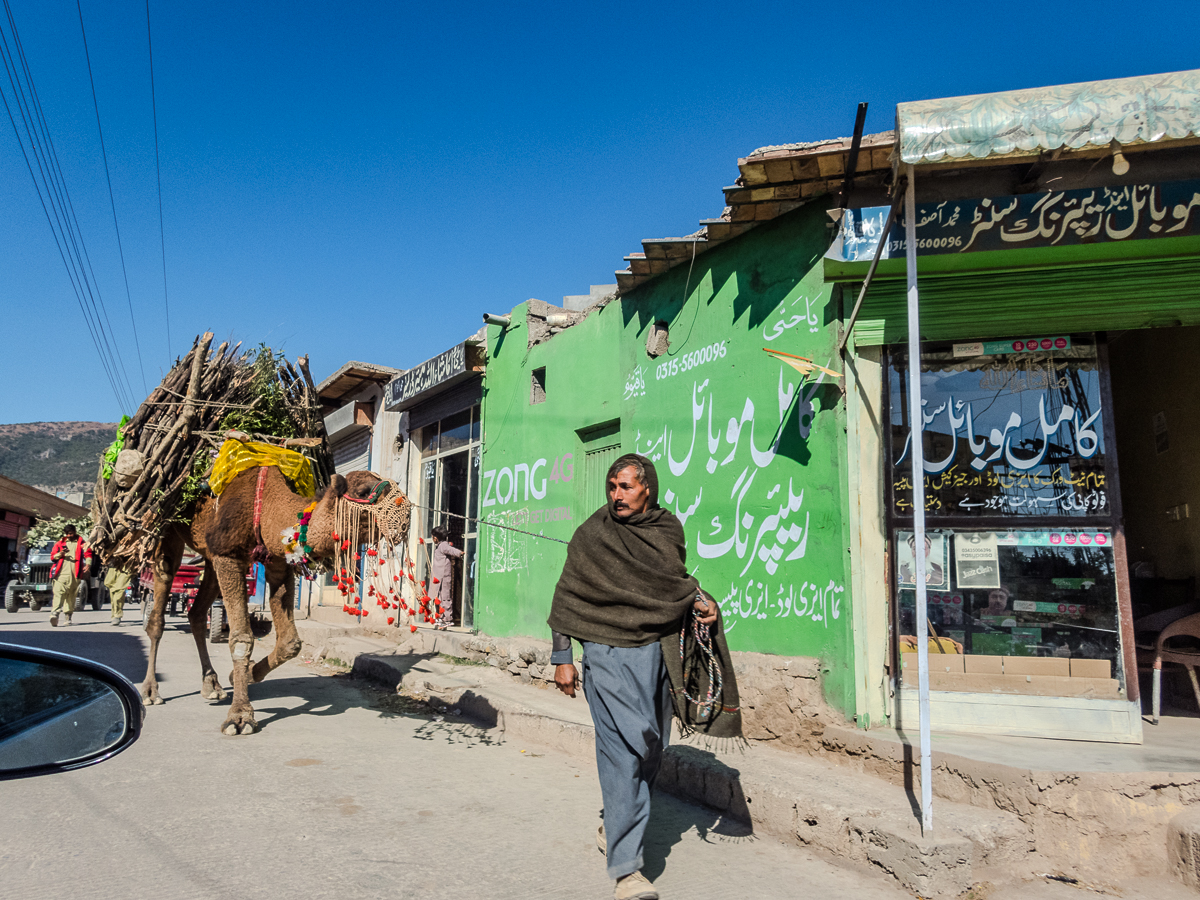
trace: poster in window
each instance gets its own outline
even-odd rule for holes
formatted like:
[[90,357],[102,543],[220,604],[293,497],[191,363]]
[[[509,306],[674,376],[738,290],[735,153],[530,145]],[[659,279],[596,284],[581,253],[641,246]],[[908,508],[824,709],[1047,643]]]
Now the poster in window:
[[[926,586],[931,587],[948,587],[948,571],[947,542],[944,534],[925,532],[924,549],[926,561]],[[897,569],[900,587],[915,587],[915,533],[900,531],[896,533],[897,552]]]
[[955,553],[956,585],[958,589],[997,589],[1001,586],[997,537],[995,533],[979,532],[955,534]]

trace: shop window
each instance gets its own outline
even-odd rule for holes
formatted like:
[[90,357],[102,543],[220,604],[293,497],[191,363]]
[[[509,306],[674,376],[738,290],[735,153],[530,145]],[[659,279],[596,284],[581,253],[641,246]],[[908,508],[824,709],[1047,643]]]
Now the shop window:
[[540,367],[532,370],[530,401],[531,405],[539,404],[545,402],[546,398],[546,367]]
[[[923,346],[921,361],[926,540],[924,545],[930,648],[958,658],[930,668],[941,679],[934,689],[992,690],[1056,694],[1083,693],[1082,683],[1054,682],[1053,678],[1088,678],[1094,696],[1115,696],[1123,680],[1114,545],[1116,531],[1104,434],[1104,373],[1095,336],[1058,336]],[[889,352],[887,395],[890,424],[884,474],[889,516],[894,624],[906,683],[905,650],[915,650],[920,639],[915,628],[915,542],[913,538],[913,479],[907,351],[899,347]],[[972,682],[986,676],[1005,679],[990,686]],[[966,686],[956,688],[952,682],[961,676]]]
[[[1115,565],[1111,530],[1104,529],[1058,528],[987,531],[936,528],[925,533],[928,619],[938,637],[952,639],[963,654],[1002,657],[1034,656],[1104,660],[1116,665],[1118,642]],[[916,636],[913,532],[897,528],[893,543],[899,604],[899,631],[902,636]]]
[[[937,517],[1103,517],[1111,514],[1106,468],[1097,348],[1094,339],[1064,337],[965,344],[923,349],[921,362],[926,515]],[[901,351],[891,354],[889,393],[892,463],[889,481],[893,516],[912,516],[913,490],[910,444],[908,353]],[[1027,344],[1039,347],[1032,352],[1023,349]]]

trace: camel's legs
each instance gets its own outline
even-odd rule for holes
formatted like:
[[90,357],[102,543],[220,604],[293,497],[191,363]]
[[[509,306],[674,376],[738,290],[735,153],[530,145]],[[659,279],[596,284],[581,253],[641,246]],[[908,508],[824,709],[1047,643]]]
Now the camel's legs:
[[267,567],[267,589],[270,593],[270,605],[276,640],[273,648],[267,656],[256,663],[252,670],[253,682],[263,681],[268,673],[299,653],[302,643],[295,628],[293,612],[295,596],[295,575],[287,566],[272,564]]
[[206,561],[203,577],[196,597],[188,614],[192,634],[197,646],[202,672],[201,694],[207,700],[224,700],[227,696],[220,684],[210,659],[207,643],[207,615],[218,593],[218,580],[211,562]]
[[[146,677],[141,690],[144,705],[162,705],[156,677],[156,658],[158,646],[163,632],[165,610],[175,575],[180,564],[184,547],[184,539],[177,529],[168,528],[163,535],[159,550],[153,564],[154,582],[153,607],[146,619],[145,630],[150,642]],[[143,604],[148,601],[143,597]]]
[[254,643],[247,606],[246,585],[245,581],[248,561],[218,556],[212,561],[219,583],[230,626],[229,645],[234,667],[230,676],[233,692],[233,698],[230,711],[221,727],[222,732],[229,735],[254,733],[258,728],[249,699],[250,664]]

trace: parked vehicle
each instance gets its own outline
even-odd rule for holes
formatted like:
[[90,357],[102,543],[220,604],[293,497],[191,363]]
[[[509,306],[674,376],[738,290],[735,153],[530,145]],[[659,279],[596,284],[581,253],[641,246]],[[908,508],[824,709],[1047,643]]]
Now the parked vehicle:
[[[28,604],[32,612],[37,612],[45,605],[50,605],[52,601],[52,586],[50,577],[52,541],[38,548],[31,549],[27,561],[10,574],[10,579],[5,588],[5,608],[8,613],[16,613],[23,604]],[[86,576],[80,579],[76,597],[76,609],[83,609],[89,602],[93,610],[100,610],[102,601],[102,590],[99,561],[94,557]]]
[[[204,561],[198,554],[185,554],[173,580],[165,612],[166,615],[186,614],[191,602],[197,594]],[[148,567],[142,571],[139,581],[139,593],[142,599],[143,621],[147,616],[153,602],[154,592],[154,571]]]
[[[200,580],[204,564],[203,558],[198,554],[185,554],[174,578],[164,615],[186,615],[198,593]],[[222,598],[218,595],[209,611],[209,640],[215,643],[222,641],[224,633],[228,631],[228,624]],[[148,568],[143,571],[139,580],[138,591],[142,598],[142,614],[144,625],[152,607],[154,586],[154,572]],[[256,596],[257,583],[252,565],[246,577],[247,597]]]

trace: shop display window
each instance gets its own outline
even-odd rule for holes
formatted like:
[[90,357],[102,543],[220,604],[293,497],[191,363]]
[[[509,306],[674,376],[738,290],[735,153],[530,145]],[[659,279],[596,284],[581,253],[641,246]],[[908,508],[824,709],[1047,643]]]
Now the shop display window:
[[[1115,667],[1118,654],[1118,627],[1115,568],[1111,533],[1107,530],[1069,528],[996,532],[931,528],[926,535],[927,616],[937,636],[953,640],[963,654],[1009,657],[1036,656],[1107,660]],[[916,635],[912,532],[897,529],[894,536],[899,627],[901,635]]]
[[[455,622],[469,626],[473,620],[479,482],[481,418],[479,404],[418,429],[415,439],[421,450],[417,498],[420,509],[414,520],[416,535],[429,541],[434,527],[442,526],[446,528],[455,547],[465,552],[462,560],[455,568]],[[418,581],[429,578],[427,552],[417,551]]]
[[[923,345],[921,361],[926,538],[924,544],[927,607],[931,647],[962,655],[963,664],[942,665],[938,689],[1019,690],[1029,671],[1123,680],[1114,538],[1116,522],[1105,443],[1106,377],[1100,347],[1094,335],[1033,335],[1006,340]],[[915,618],[915,555],[908,357],[905,348],[891,348],[886,363],[889,429],[884,471],[890,535],[893,610],[901,670],[908,672],[903,655],[919,646]],[[1023,675],[997,686],[953,687],[958,676],[967,682],[985,672],[1008,675],[1010,669]],[[1030,691],[1057,689],[1029,676]],[[1027,657],[1045,658],[1042,663],[1021,663]]]

